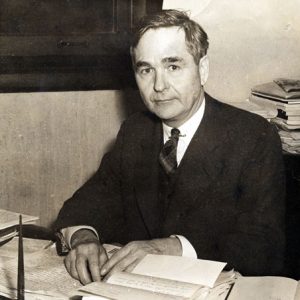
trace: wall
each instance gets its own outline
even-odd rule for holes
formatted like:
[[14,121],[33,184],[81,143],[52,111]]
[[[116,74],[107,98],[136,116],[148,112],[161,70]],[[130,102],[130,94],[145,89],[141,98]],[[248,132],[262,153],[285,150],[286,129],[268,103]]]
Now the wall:
[[64,200],[68,198],[91,174],[95,172],[104,152],[106,152],[113,141],[123,119],[134,110],[137,93],[133,91],[91,91],[89,92],[67,92],[0,94],[0,208],[2,208],[39,216],[41,220],[41,225],[48,226],[57,214]]
[[210,43],[209,55],[210,61],[210,73],[206,88],[209,93],[218,98],[227,102],[244,100],[248,97],[252,86],[269,81],[279,77],[300,78],[300,0],[290,0],[286,1],[274,0],[235,0],[231,1],[225,0],[184,0],[164,0],[165,7],[181,8],[185,10],[189,10],[194,20],[200,23],[209,35]]

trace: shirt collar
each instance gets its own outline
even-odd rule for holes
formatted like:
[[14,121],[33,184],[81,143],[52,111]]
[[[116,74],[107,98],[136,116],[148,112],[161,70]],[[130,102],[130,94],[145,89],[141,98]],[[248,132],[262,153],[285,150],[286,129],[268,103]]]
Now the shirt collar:
[[[180,126],[178,128],[180,131],[180,137],[186,138],[189,140],[191,140],[202,120],[204,114],[205,106],[205,98],[204,98],[199,108],[193,115],[191,115],[193,116]],[[163,127],[164,143],[168,140],[171,135],[171,133],[172,127],[169,126],[164,123],[162,123]]]

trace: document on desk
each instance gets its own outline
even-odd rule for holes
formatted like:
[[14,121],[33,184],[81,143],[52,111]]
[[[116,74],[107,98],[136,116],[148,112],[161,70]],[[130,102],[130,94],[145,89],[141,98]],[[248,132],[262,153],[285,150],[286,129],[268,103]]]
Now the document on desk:
[[[16,259],[18,256],[18,237],[16,237],[4,244],[0,246],[0,264],[1,266],[1,261],[12,259]],[[26,255],[40,251],[43,249],[47,248],[51,245],[54,244],[48,240],[42,240],[26,238],[23,237],[23,248],[24,252]]]
[[300,293],[299,282],[290,278],[270,276],[266,276],[264,277],[239,277],[232,290],[228,299],[229,300],[251,300],[255,298],[255,300],[300,300]]
[[176,296],[189,298],[193,296],[201,287],[200,285],[189,283],[172,280],[164,279],[156,277],[141,275],[134,274],[130,273],[121,272],[114,275],[110,277],[107,282],[108,283],[120,286],[128,287],[132,288],[145,290],[157,293],[166,294]]
[[[130,300],[138,299],[149,300],[155,299],[157,300],[178,299],[205,299],[209,292],[209,288],[194,284],[146,276],[128,273],[126,272],[118,272],[120,273],[115,273],[109,278],[107,282],[95,282],[80,288],[79,289],[84,300],[90,299],[88,300],[94,299],[95,296],[90,295],[97,295],[101,299]],[[201,293],[202,297],[200,298],[199,297]],[[74,295],[79,295],[75,293]]]
[[152,291],[135,288],[118,285],[113,285],[102,282],[95,282],[79,289],[85,292],[82,300],[101,299],[128,300],[171,300],[177,300],[188,299],[188,298]]
[[[40,295],[39,297],[34,299],[42,298],[43,295],[50,297],[51,295],[55,299],[68,299],[71,292],[82,285],[79,282],[71,277],[67,272],[64,266],[63,257],[59,257],[56,253],[56,248],[52,246],[34,253],[24,254],[25,276],[25,284],[26,300],[28,293],[32,295]],[[7,259],[9,260],[2,261],[0,265],[0,292],[5,295],[13,299],[16,299],[17,291],[16,289],[17,285],[17,259]]]
[[134,269],[132,273],[162,278],[184,282],[192,283],[205,286],[212,288],[221,272],[227,263],[213,261],[197,259],[186,257],[163,255],[156,255],[148,254]]

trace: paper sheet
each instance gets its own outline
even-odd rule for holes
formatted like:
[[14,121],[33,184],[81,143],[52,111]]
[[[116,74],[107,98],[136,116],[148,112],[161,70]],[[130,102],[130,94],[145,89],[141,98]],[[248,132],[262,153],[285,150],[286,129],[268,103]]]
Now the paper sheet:
[[[101,287],[103,287],[103,282],[99,288],[99,283],[93,283],[79,289],[82,291],[86,291],[86,293],[77,292],[76,295],[85,295],[82,300],[99,300],[108,299],[107,297],[112,296],[112,293],[116,293],[114,299],[120,299],[118,293],[122,291],[117,285],[129,288],[133,288],[132,293],[138,289],[146,290],[161,294],[165,293],[171,295],[178,297],[183,297],[184,299],[203,300],[225,300],[230,289],[239,274],[233,271],[222,272],[217,280],[214,288],[203,287],[199,285],[157,278],[123,272],[113,274],[109,279],[106,284],[112,286],[104,287],[110,291],[103,294],[102,293]],[[108,296],[104,297],[99,295],[96,296],[97,293]],[[87,296],[87,292],[91,293]]]
[[107,283],[109,283],[123,286],[151,291],[153,292],[166,294],[183,297],[190,297],[194,295],[201,287],[201,286],[189,283],[167,280],[169,279],[164,279],[140,275],[123,272],[113,274],[108,280]]
[[[81,286],[81,284],[76,280],[70,277],[65,268],[62,257],[57,256],[55,247],[50,247],[50,248],[26,255],[24,255],[25,275],[25,292],[30,291],[42,295],[52,295],[56,298],[69,295],[72,291]],[[17,259],[11,259],[0,263],[0,280],[1,286],[9,288],[9,297],[16,298],[17,276]]]
[[181,297],[174,296],[161,294],[153,292],[126,287],[109,284],[102,282],[94,282],[79,289],[79,290],[91,293],[92,295],[88,295],[82,299],[100,299],[97,297],[93,297],[93,295],[101,295],[105,300],[105,297],[109,299],[126,300],[154,300],[152,299],[159,300],[181,300],[185,298]]
[[[23,250],[25,255],[36,252],[41,251],[41,250],[46,248],[52,244],[54,244],[53,243],[47,240],[41,240],[35,239],[23,238]],[[11,240],[0,247],[0,265],[1,263],[1,259],[7,259],[14,258],[14,259],[18,257],[18,237],[16,237]]]
[[148,254],[134,269],[132,273],[174,280],[202,285],[207,286],[212,288],[214,285],[223,268],[224,268],[227,263],[204,260],[197,259],[185,257],[162,255],[156,255]]
[[264,277],[239,277],[232,290],[228,299],[231,300],[239,300],[241,299],[246,300],[252,300],[255,292],[255,300],[294,300],[295,295],[298,282],[292,279],[281,277],[275,277],[268,276]]

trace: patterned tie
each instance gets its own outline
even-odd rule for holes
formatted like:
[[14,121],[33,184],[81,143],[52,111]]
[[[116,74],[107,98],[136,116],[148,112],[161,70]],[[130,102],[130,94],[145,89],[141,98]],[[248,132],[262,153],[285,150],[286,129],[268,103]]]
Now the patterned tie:
[[169,175],[174,174],[177,168],[177,161],[176,157],[177,151],[177,146],[179,138],[180,132],[177,128],[173,128],[171,131],[171,136],[167,142],[164,145],[159,155],[159,161],[162,166],[167,174]]

